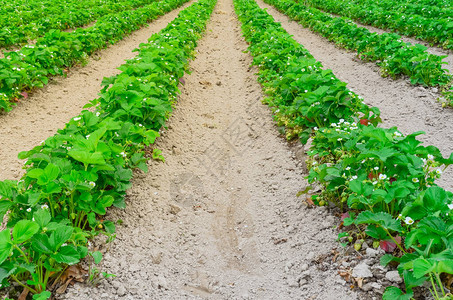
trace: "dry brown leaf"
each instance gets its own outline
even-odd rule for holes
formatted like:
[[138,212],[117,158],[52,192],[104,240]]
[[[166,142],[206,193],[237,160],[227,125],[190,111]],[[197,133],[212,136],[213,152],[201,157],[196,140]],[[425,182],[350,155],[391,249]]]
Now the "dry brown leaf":
[[26,300],[26,298],[29,292],[29,289],[25,288],[24,289],[18,298],[18,300]]

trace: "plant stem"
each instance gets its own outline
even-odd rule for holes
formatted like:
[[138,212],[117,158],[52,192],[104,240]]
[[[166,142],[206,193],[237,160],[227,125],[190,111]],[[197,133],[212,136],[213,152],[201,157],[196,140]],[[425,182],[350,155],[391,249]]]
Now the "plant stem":
[[435,298],[438,299],[439,299],[439,297],[436,287],[435,283],[433,279],[432,273],[429,273],[430,277],[431,284],[432,284],[435,295]]
[[441,289],[442,295],[445,296],[445,292],[443,286],[443,285],[440,279],[439,273],[433,273],[435,274],[437,283]]
[[405,254],[406,254],[406,252],[402,247],[395,239],[390,233],[388,230],[388,229],[382,227],[386,232],[401,251]]
[[19,281],[15,275],[11,275],[11,278],[15,281],[21,286],[35,294],[39,293],[34,289],[28,286],[27,286],[20,281]]
[[14,248],[18,250],[24,258],[27,264],[29,263],[29,260],[25,253],[22,251],[22,249],[15,244],[14,245],[13,244]]

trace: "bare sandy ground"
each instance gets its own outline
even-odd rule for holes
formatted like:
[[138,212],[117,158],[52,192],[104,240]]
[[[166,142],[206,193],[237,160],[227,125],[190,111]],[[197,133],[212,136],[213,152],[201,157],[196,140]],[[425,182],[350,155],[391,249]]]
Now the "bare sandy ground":
[[117,239],[106,254],[102,270],[118,275],[115,279],[104,282],[96,289],[77,284],[63,299],[359,299],[333,270],[319,269],[318,258],[329,254],[337,245],[335,241],[334,218],[322,209],[306,209],[295,194],[306,186],[302,167],[275,128],[268,108],[260,103],[261,89],[254,74],[257,70],[249,69],[252,57],[242,52],[248,48],[241,36],[231,0],[220,0],[205,35],[199,44],[197,59],[191,63],[192,74],[185,77],[185,86],[167,130],[157,144],[167,159],[165,163],[151,162],[150,174],[136,174],[133,187],[128,194],[128,206],[125,211],[113,210],[110,217],[123,219],[124,223],[118,230]]
[[32,96],[18,104],[16,108],[7,114],[0,115],[0,180],[11,179],[19,179],[23,172],[21,168],[22,162],[17,159],[17,154],[21,151],[29,150],[53,134],[73,117],[79,114],[85,104],[98,97],[101,85],[102,78],[117,75],[120,71],[116,69],[126,61],[124,60],[133,58],[136,54],[133,50],[141,43],[146,43],[149,37],[162,29],[173,19],[177,16],[178,12],[190,4],[186,4],[182,7],[167,14],[156,20],[149,25],[133,33],[118,43],[100,51],[91,58],[86,66],[71,69],[67,78],[59,77],[53,79],[49,85],[36,91]]

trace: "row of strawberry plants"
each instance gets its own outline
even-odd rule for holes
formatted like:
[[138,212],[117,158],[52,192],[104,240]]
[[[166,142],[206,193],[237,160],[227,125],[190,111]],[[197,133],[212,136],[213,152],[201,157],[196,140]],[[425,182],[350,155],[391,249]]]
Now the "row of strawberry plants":
[[64,30],[70,28],[74,28],[86,25],[100,17],[109,14],[132,9],[155,2],[154,0],[127,0],[129,1],[97,3],[99,1],[92,1],[68,3],[64,3],[64,11],[51,15],[47,15],[37,20],[18,26],[14,24],[6,24],[0,28],[0,47],[6,47],[20,44],[24,44],[41,36],[52,29]]
[[94,5],[99,6],[107,4],[111,4],[118,3],[118,1],[110,0],[105,1],[97,0],[82,1],[70,0],[59,1],[53,0],[36,0],[23,2],[15,0],[17,1],[10,1],[9,5],[4,5],[0,6],[0,27],[7,26],[22,26],[42,18],[62,14],[65,12],[65,8],[72,9],[77,9],[84,8],[88,9]]
[[[288,140],[297,137],[305,144],[311,137],[313,142],[309,152],[308,166],[310,170],[308,177],[309,182],[323,187],[322,193],[310,196],[315,204],[324,205],[330,202],[349,214],[344,225],[354,224],[359,232],[358,236],[368,236],[375,240],[395,243],[395,256],[387,255],[382,258],[382,263],[399,262],[398,269],[406,284],[406,295],[396,287],[387,287],[384,299],[410,299],[413,288],[427,280],[432,283],[433,294],[445,293],[440,274],[453,274],[453,216],[449,215],[453,200],[453,194],[435,185],[435,180],[449,164],[453,164],[453,154],[446,160],[435,146],[423,147],[416,137],[420,132],[404,136],[395,126],[389,129],[376,127],[381,122],[377,108],[367,106],[359,96],[347,89],[346,84],[335,77],[331,70],[326,70],[269,15],[252,0],[234,0],[235,5],[245,38],[250,43],[249,50],[254,58],[253,64],[259,66],[258,79],[268,97],[264,100],[272,109],[278,126],[285,126]],[[339,236],[346,237],[346,232]]]
[[[94,112],[86,111],[70,120],[62,130],[31,150],[19,154],[20,159],[26,159],[26,174],[18,181],[0,181],[0,212],[2,217],[8,212],[7,229],[0,232],[0,281],[3,288],[13,281],[35,294],[37,299],[46,299],[51,295],[45,288],[54,283],[69,265],[74,265],[89,254],[98,262],[101,257],[99,252],[89,253],[86,240],[100,233],[111,235],[115,232],[115,223],[103,219],[107,209],[112,206],[125,208],[125,191],[131,186],[132,170],[136,168],[147,171],[145,147],[154,143],[160,129],[168,118],[177,97],[179,80],[187,70],[189,59],[193,58],[198,39],[202,36],[216,0],[201,0],[183,11],[164,29],[150,38],[148,43],[140,45],[137,56],[120,67],[121,74],[103,80],[100,96],[86,106],[95,108]],[[169,5],[176,6],[182,2],[173,0]]]
[[403,35],[412,36],[424,41],[438,45],[446,49],[453,49],[453,31],[452,8],[444,8],[445,13],[450,15],[429,17],[412,13],[417,10],[423,11],[432,9],[430,5],[420,5],[416,6],[411,9],[407,9],[408,5],[404,5],[403,11],[397,10],[401,2],[391,0],[387,1],[388,5],[393,7],[390,9],[383,8],[381,2],[377,3],[374,1],[356,1],[352,2],[349,0],[338,1],[334,0],[306,0],[304,3],[326,11],[348,17],[363,23],[384,29],[389,29]]
[[[413,14],[418,15],[432,19],[441,19],[439,18],[451,19],[453,15],[453,8],[450,3],[450,6],[442,5],[437,6],[430,3],[433,1],[421,1],[412,3],[410,2],[398,2],[391,0],[379,1],[382,5],[381,7],[386,10],[395,11],[403,13],[407,16],[409,16]],[[357,4],[362,4],[369,5],[370,1],[366,0],[353,0]]]
[[[15,25],[21,25],[26,23],[37,19],[44,16],[50,12],[53,12],[55,8],[59,11],[62,12],[63,7],[55,3],[55,0],[32,0],[28,1],[18,0],[14,0],[8,1],[4,0],[0,2],[0,25],[12,24]],[[50,6],[49,5],[50,3],[55,4]],[[64,0],[67,1],[74,1],[72,0]]]
[[359,57],[364,60],[377,62],[380,67],[383,76],[390,76],[393,78],[404,75],[409,77],[412,84],[419,84],[427,86],[440,86],[445,100],[443,106],[448,105],[453,106],[453,77],[449,74],[448,70],[442,68],[443,64],[442,59],[446,57],[430,54],[425,46],[419,44],[413,45],[403,42],[398,35],[386,33],[381,34],[371,33],[368,29],[358,26],[348,19],[336,17],[330,15],[315,8],[296,3],[292,0],[264,0],[269,4],[273,5],[279,10],[306,27],[321,34],[341,47],[351,50],[357,51]]
[[[23,97],[23,93],[34,88],[39,88],[47,84],[50,77],[57,75],[65,75],[67,68],[79,62],[83,62],[89,55],[98,50],[107,47],[108,43],[112,44],[121,39],[126,35],[176,7],[173,0],[162,0],[135,10],[121,12],[100,18],[95,25],[84,29],[78,29],[70,33],[57,30],[52,30],[47,33],[32,46],[28,45],[19,50],[5,53],[5,57],[0,60],[0,110],[9,111],[19,98]],[[189,0],[179,0],[179,5]]]

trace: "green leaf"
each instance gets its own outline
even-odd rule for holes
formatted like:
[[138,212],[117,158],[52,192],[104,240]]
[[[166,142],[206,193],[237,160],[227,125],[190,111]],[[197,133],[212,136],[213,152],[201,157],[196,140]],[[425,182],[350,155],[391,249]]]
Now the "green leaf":
[[356,220],[356,224],[365,224],[363,223],[371,224],[375,224],[380,226],[385,229],[399,232],[403,231],[399,220],[393,219],[393,218],[390,214],[383,212],[374,213],[370,211],[365,211],[361,213],[360,213],[357,218]]
[[92,258],[93,256],[94,262],[95,264],[99,264],[101,261],[103,257],[101,252],[97,251],[93,252],[91,254]]
[[437,263],[437,269],[436,267],[437,272],[445,273],[449,274],[453,274],[453,260],[442,260]]
[[387,254],[383,255],[380,259],[380,264],[385,267],[386,266],[391,262],[394,261],[394,256],[389,254]]
[[0,232],[0,264],[4,262],[9,256],[11,254],[13,247],[11,240],[11,237],[9,229],[6,229]]
[[434,211],[441,210],[446,204],[447,195],[445,190],[443,188],[436,186],[432,186],[427,189],[424,196],[423,201],[425,205],[430,211]]
[[399,288],[392,286],[388,287],[387,287],[383,295],[383,300],[410,300],[413,296],[413,292],[408,292],[410,293],[404,294]]
[[35,300],[46,300],[50,298],[51,296],[51,292],[47,291],[44,291],[39,294],[35,294],[32,299]]
[[51,216],[50,212],[46,209],[42,209],[37,211],[33,214],[33,215],[35,222],[42,228],[43,228],[50,222],[51,218]]
[[12,234],[13,236],[13,243],[17,245],[22,243],[28,240],[39,231],[39,225],[35,222],[28,220],[22,220],[15,224]]
[[415,277],[418,278],[422,277],[431,272],[435,269],[435,262],[423,258],[419,258],[413,261],[413,272]]
[[86,165],[93,164],[100,165],[104,165],[105,161],[101,152],[95,152],[93,153],[85,151],[76,150],[72,150],[68,152],[68,155],[75,159],[76,160],[81,162]]
[[116,229],[115,224],[113,222],[109,221],[105,221],[103,224],[105,228],[106,232],[111,234],[115,233]]
[[71,265],[75,264],[79,262],[79,253],[71,246],[65,246],[61,247],[56,255],[53,255],[53,257],[57,262],[66,264]]
[[56,249],[50,242],[48,236],[45,234],[36,234],[32,239],[32,243],[31,245],[33,250],[39,253],[50,254],[57,250]]
[[54,232],[52,232],[50,239],[51,244],[54,245],[55,249],[57,249],[64,243],[70,239],[74,230],[75,229],[69,226],[64,226],[60,225]]

